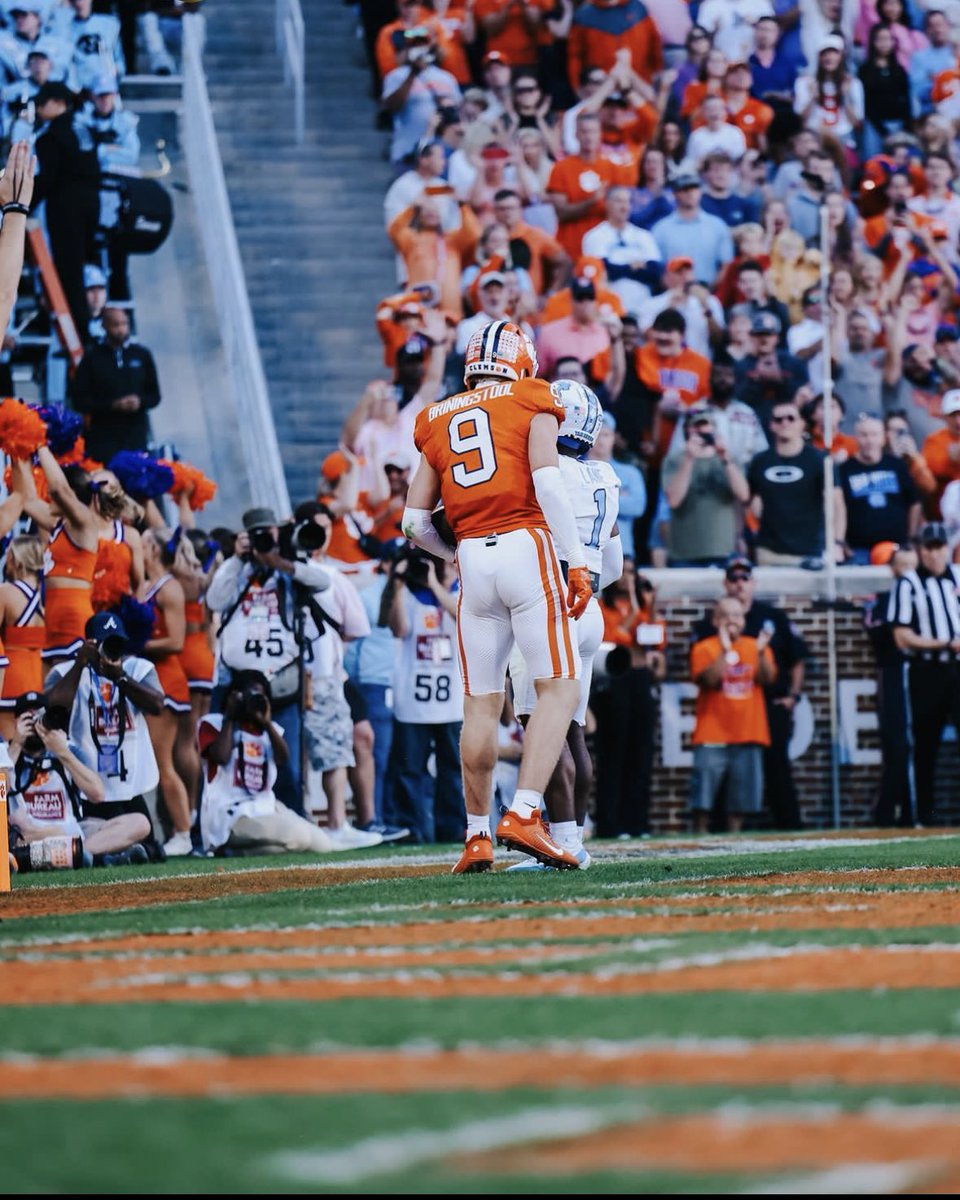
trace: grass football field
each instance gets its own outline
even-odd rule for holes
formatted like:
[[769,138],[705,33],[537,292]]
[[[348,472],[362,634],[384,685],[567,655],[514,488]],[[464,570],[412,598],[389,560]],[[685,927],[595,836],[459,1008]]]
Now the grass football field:
[[713,1192],[926,1193],[960,1192],[960,836],[928,830],[896,835],[855,834],[686,839],[591,845],[592,870],[450,877],[456,851],[379,850],[341,858],[183,860],[124,870],[23,875],[0,901],[0,1150],[9,1193],[700,1193]]

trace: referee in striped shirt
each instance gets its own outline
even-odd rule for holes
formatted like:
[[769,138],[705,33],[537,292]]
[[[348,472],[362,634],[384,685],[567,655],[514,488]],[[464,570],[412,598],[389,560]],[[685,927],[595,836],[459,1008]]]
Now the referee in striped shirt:
[[894,639],[905,660],[909,698],[908,735],[912,751],[911,793],[916,821],[922,826],[934,823],[934,781],[936,758],[946,724],[951,721],[960,732],[960,580],[951,566],[947,535],[944,524],[932,521],[921,528],[918,537],[919,567],[900,577],[891,595],[888,619],[893,628]]

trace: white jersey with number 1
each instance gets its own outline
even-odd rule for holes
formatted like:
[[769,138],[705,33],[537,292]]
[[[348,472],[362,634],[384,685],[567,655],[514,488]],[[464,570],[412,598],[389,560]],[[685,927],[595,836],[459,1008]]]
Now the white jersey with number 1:
[[[559,460],[561,475],[574,512],[588,570],[599,579],[601,571],[603,549],[609,542],[618,517],[620,480],[609,463],[598,460],[582,460],[561,454]],[[603,637],[603,617],[595,596],[579,620],[574,623],[581,662],[580,699],[573,719],[580,725],[584,725],[592,677],[593,661]],[[530,715],[536,701],[535,683],[529,675],[523,657],[515,646],[510,661],[510,672],[514,693],[514,709],[518,715]]]

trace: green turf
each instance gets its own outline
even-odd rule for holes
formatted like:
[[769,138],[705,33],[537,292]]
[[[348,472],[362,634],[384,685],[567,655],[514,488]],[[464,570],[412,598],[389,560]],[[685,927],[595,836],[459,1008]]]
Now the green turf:
[[[257,1098],[165,1099],[130,1098],[77,1104],[24,1100],[0,1105],[0,1150],[3,1154],[5,1190],[10,1192],[245,1193],[479,1191],[500,1194],[555,1191],[655,1191],[662,1175],[649,1175],[639,1163],[637,1174],[560,1176],[537,1180],[499,1172],[510,1159],[504,1152],[489,1151],[492,1173],[465,1175],[442,1163],[445,1142],[437,1137],[435,1151],[412,1167],[378,1173],[370,1169],[374,1156],[362,1154],[362,1143],[375,1136],[405,1143],[418,1132],[443,1133],[464,1124],[571,1109],[603,1112],[610,1127],[653,1116],[702,1112],[721,1104],[832,1104],[853,1112],[875,1103],[874,1090],[817,1087],[744,1089],[663,1087],[642,1089],[552,1090],[517,1089],[508,1093],[422,1093],[412,1096],[271,1097],[265,1102]],[[359,1146],[352,1160],[362,1177],[325,1186],[323,1180],[298,1181],[281,1168],[276,1157],[288,1152],[343,1152]],[[883,1088],[883,1100],[909,1106],[960,1103],[960,1093],[939,1087]],[[726,1190],[722,1181],[739,1186],[747,1180],[713,1175],[701,1177],[697,1190]],[[691,1178],[675,1177],[674,1191],[684,1191]]]
[[[735,893],[770,891],[769,910],[776,910],[778,894],[806,886],[788,876],[805,871],[863,870],[838,889],[838,903],[849,906],[860,891],[926,888],[953,893],[956,883],[925,884],[910,867],[955,867],[960,860],[960,836],[936,836],[899,841],[858,841],[855,846],[804,845],[778,851],[756,837],[751,853],[692,854],[688,844],[642,843],[600,861],[589,873],[397,878],[385,866],[383,878],[359,882],[325,868],[317,877],[333,884],[96,913],[71,912],[74,889],[87,885],[318,863],[315,858],[180,861],[137,869],[22,876],[16,889],[47,889],[62,901],[63,913],[48,917],[4,919],[0,898],[0,971],[15,972],[18,953],[43,955],[45,939],[260,927],[267,947],[272,929],[306,927],[343,926],[475,918],[478,930],[502,917],[556,916],[543,940],[571,942],[571,957],[553,966],[525,960],[522,941],[470,971],[599,969],[645,965],[654,971],[661,960],[801,946],[958,944],[960,923],[890,930],[833,928],[824,912],[822,929],[684,932],[682,916],[668,934],[622,936],[601,956],[579,955],[579,939],[561,916],[636,912],[618,899],[663,897],[656,911],[719,915],[740,908]],[[490,1152],[490,1170],[468,1175],[436,1159],[339,1184],[297,1181],[278,1169],[275,1154],[293,1150],[344,1150],[373,1135],[398,1136],[565,1106],[664,1113],[701,1111],[732,1100],[830,1102],[856,1108],[882,1100],[960,1105],[960,1089],[934,1088],[702,1088],[600,1089],[310,1097],[167,1099],[146,1096],[94,1102],[40,1101],[2,1096],[0,1123],[6,1189],[11,1192],[279,1193],[340,1192],[539,1194],[725,1193],[771,1182],[767,1176],[667,1173],[644,1170],[530,1178],[500,1172],[508,1157]],[[556,1039],[634,1042],[642,1038],[960,1037],[960,999],[947,989],[855,989],[809,993],[732,992],[569,997],[417,1000],[390,998],[322,1002],[145,1003],[8,1008],[0,1025],[0,1057],[207,1051],[240,1055],[419,1045],[540,1044]],[[330,971],[281,955],[270,975],[324,977]],[[148,968],[159,974],[189,971],[189,953],[157,955]],[[357,972],[393,971],[374,957],[357,956]],[[894,884],[878,884],[872,869],[902,869]],[[370,867],[396,851],[389,849],[359,859]],[[730,897],[719,911],[701,903],[707,897]],[[558,911],[558,897],[578,904]],[[789,877],[770,888],[770,874]]]
[[27,1020],[0,1021],[0,1054],[63,1055],[79,1050],[125,1053],[160,1045],[205,1049],[237,1056],[321,1050],[325,1047],[390,1047],[413,1043],[453,1047],[466,1042],[493,1042],[515,1038],[537,1044],[559,1038],[625,1040],[684,1037],[824,1037],[850,1035],[897,1036],[924,1034],[943,1037],[960,1035],[960,998],[946,989],[903,989],[865,997],[856,990],[806,993],[690,993],[619,997],[551,997],[547,1005],[516,998],[465,999],[449,1001],[390,998],[311,1003],[296,1001],[111,1005],[84,1005],[73,1008],[65,1020],[62,1006],[33,1006]]

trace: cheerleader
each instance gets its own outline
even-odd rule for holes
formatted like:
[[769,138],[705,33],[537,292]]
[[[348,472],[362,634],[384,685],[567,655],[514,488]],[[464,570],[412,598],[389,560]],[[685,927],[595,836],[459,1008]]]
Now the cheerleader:
[[[180,658],[184,645],[186,629],[186,604],[183,588],[171,570],[178,558],[192,552],[192,547],[181,537],[175,537],[164,530],[148,529],[142,536],[146,582],[145,601],[154,608],[155,617],[152,635],[143,649],[143,655],[154,662],[165,698],[163,714],[147,718],[160,773],[160,784],[164,801],[174,826],[178,853],[189,853],[192,802],[198,787],[200,766],[191,713],[190,692]],[[178,849],[182,841],[186,849]]]
[[45,624],[41,583],[43,571],[43,545],[38,537],[25,535],[14,538],[7,551],[4,572],[6,581],[0,587],[0,621],[8,664],[4,675],[0,695],[0,735],[8,741],[13,737],[16,724],[14,710],[17,697],[29,692],[43,692],[43,672],[42,653],[45,643]]

